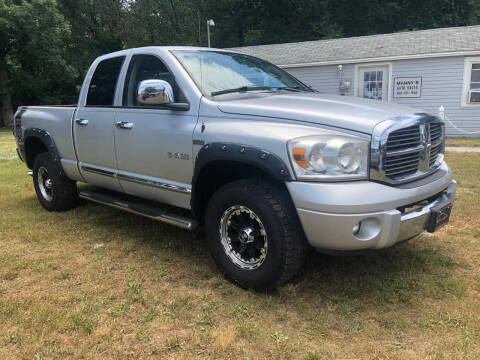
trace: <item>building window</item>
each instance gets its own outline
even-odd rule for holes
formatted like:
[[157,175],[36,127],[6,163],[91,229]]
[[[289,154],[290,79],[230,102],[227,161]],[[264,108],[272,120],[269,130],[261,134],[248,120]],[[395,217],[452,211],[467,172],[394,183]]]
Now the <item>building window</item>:
[[471,74],[470,82],[469,101],[471,103],[480,103],[480,62],[478,63],[472,63]]
[[357,80],[358,82],[355,95],[365,98],[384,102],[388,101],[389,81],[390,66],[387,64],[380,64],[380,66],[359,66],[356,71],[358,71],[357,76]]
[[382,91],[383,83],[383,71],[365,71],[364,74],[364,98],[372,99],[377,100],[382,100],[383,94],[383,89]]
[[480,58],[466,58],[465,61],[464,84],[464,94],[462,103],[467,106],[470,105],[480,105]]

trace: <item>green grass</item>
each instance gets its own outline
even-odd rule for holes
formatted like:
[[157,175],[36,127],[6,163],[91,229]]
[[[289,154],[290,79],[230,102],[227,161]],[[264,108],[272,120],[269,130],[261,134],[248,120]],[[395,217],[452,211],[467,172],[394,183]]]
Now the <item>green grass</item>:
[[[194,359],[476,359],[480,351],[480,250],[478,243],[480,236],[480,154],[454,154],[446,154],[459,183],[458,195],[450,225],[433,235],[424,235],[393,248],[361,256],[335,257],[311,253],[301,274],[291,283],[269,294],[246,291],[231,284],[220,275],[209,255],[204,234],[200,232],[193,233],[89,202],[65,213],[49,213],[41,208],[34,194],[31,178],[26,175],[26,167],[18,160],[0,160],[0,359]],[[94,245],[100,243],[105,246],[95,249]]]
[[470,138],[464,137],[460,137],[458,138],[447,138],[446,141],[446,146],[465,146],[480,147],[480,137]]

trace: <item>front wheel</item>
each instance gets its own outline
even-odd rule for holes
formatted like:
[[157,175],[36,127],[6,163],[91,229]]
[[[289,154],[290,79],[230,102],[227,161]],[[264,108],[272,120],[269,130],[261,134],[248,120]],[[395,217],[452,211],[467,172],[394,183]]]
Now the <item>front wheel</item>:
[[72,208],[78,203],[78,196],[76,182],[69,179],[64,176],[50,157],[48,153],[40,153],[35,159],[33,169],[33,177],[34,187],[39,201],[44,208],[49,211],[64,211]]
[[244,287],[259,290],[269,289],[276,285],[284,283],[297,273],[304,261],[306,249],[306,241],[297,214],[285,189],[275,183],[258,179],[248,179],[232,182],[222,187],[213,195],[207,207],[206,222],[206,228],[210,250],[215,261],[220,269],[228,278]]

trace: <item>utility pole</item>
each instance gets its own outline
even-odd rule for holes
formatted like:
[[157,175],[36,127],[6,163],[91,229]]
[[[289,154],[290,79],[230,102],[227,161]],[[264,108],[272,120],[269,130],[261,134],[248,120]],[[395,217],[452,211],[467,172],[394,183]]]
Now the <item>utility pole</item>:
[[209,49],[211,47],[210,34],[210,26],[215,26],[215,23],[213,19],[209,19],[208,21],[207,19],[207,31],[208,45]]

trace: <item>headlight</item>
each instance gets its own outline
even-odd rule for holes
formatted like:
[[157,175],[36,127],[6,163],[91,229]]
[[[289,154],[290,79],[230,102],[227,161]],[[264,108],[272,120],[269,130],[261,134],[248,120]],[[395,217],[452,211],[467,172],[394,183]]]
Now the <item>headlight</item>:
[[328,135],[317,135],[304,137],[291,140],[288,143],[288,149],[292,164],[298,179],[309,180],[322,180],[327,181],[344,180],[367,179],[368,164],[369,142],[360,138],[346,135],[340,135],[330,134]]

